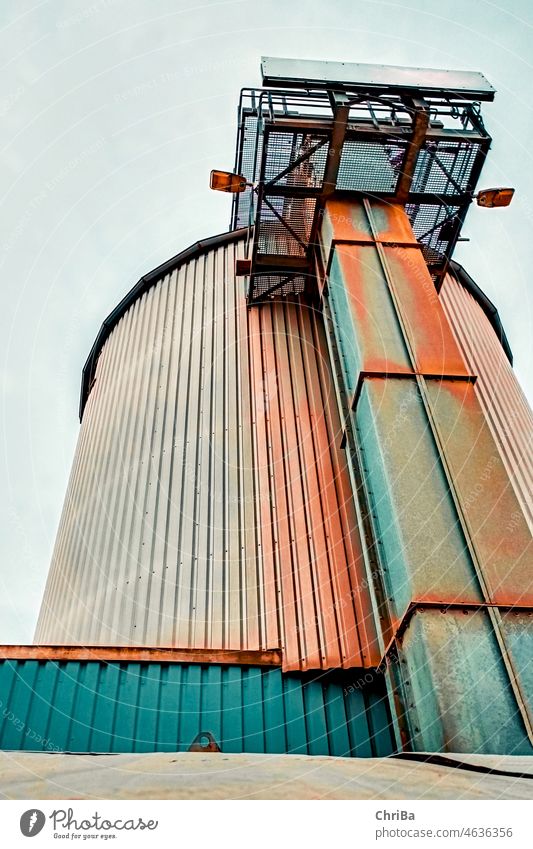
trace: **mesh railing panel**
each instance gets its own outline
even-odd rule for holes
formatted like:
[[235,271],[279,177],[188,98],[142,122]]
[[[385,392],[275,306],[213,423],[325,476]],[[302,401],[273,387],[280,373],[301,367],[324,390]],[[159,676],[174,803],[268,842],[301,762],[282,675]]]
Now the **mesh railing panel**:
[[305,276],[301,275],[271,274],[258,274],[252,276],[250,287],[250,301],[272,299],[280,297],[297,296],[302,294],[305,290],[306,280]]
[[[246,177],[247,181],[254,182],[259,180],[263,135],[257,133],[258,118],[254,115],[246,115],[243,120],[242,137],[242,144],[239,159],[236,166],[236,171]],[[249,225],[249,214],[252,190],[248,187],[244,192],[234,196],[234,203],[232,227],[236,228]],[[254,162],[257,141],[257,158],[254,170]]]
[[[326,137],[312,133],[275,132],[269,132],[267,143],[267,152],[265,170],[265,182],[276,180],[275,185],[321,187],[323,180],[328,154],[329,144]],[[292,169],[278,180],[275,179],[287,168]],[[303,156],[307,157],[293,167],[293,163]],[[321,143],[320,147],[315,147]]]
[[396,141],[384,144],[377,142],[370,142],[347,139],[344,144],[340,162],[337,184],[338,189],[343,190],[378,192],[395,192],[404,159],[406,147],[405,143]]
[[461,192],[465,192],[468,188],[473,166],[480,148],[480,144],[469,142],[447,141],[427,141],[424,148],[418,154],[411,190],[413,192],[423,192],[433,194],[460,194],[457,186],[461,187]]
[[288,229],[264,201],[261,206],[257,227],[257,248],[258,258],[261,254],[297,256],[301,257],[305,256],[311,233],[316,204],[316,200],[312,198],[272,197],[268,198],[270,204],[287,223],[293,232]]
[[458,207],[451,208],[436,204],[425,204],[419,205],[407,204],[405,208],[416,238],[422,243],[424,256],[429,266],[440,265],[443,261],[449,246],[449,238],[441,238],[441,225],[450,214],[458,212]]

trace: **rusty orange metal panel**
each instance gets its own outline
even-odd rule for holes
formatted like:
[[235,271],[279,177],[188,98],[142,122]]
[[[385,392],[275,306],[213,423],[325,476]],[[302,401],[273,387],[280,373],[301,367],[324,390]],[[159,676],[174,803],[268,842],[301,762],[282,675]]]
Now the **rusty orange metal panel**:
[[479,303],[454,274],[447,274],[439,295],[452,329],[469,369],[478,375],[475,387],[476,393],[514,489],[532,533],[533,529],[533,452],[532,448],[533,428],[533,414],[498,338],[486,314]]
[[340,446],[341,428],[335,405],[327,402],[334,391],[322,326],[311,308],[303,304],[277,302],[249,312],[252,367],[256,405],[255,432],[256,456],[263,487],[268,479],[271,498],[271,521],[262,520],[261,531],[263,552],[274,558],[278,587],[284,670],[377,665],[380,659],[370,602],[364,579],[364,569],[345,456]]
[[[395,312],[393,303],[384,278],[383,269],[375,245],[364,246],[343,244],[336,246],[330,268],[329,283],[332,296],[332,304],[337,314],[346,307],[344,303],[337,304],[335,287],[341,286],[346,293],[348,313],[343,320],[352,319],[352,340],[346,339],[344,345],[353,347],[353,365],[358,371],[413,372]],[[347,380],[347,386],[353,385],[356,374]]]
[[468,523],[468,531],[484,576],[490,599],[498,604],[533,604],[533,586],[531,582],[531,565],[533,561],[533,539],[513,488],[509,484],[509,478],[473,386],[466,381],[428,381],[426,387],[442,444],[441,449],[450,468],[462,511]]
[[[318,485],[322,498],[327,541],[338,565],[332,573],[333,589],[333,606],[330,614],[335,614],[337,628],[343,648],[343,658],[349,656],[356,638],[361,647],[361,654],[364,666],[375,665],[379,657],[379,649],[369,593],[360,589],[364,582],[364,566],[345,451],[337,449],[342,441],[341,422],[333,412],[336,408],[335,388],[329,360],[325,358],[326,346],[323,323],[314,312],[306,311],[311,320],[312,330],[309,336],[313,343],[304,345],[303,351],[306,367],[313,378],[309,381],[309,391],[312,433],[317,435],[314,449],[319,476]],[[321,449],[328,445],[328,451]],[[349,564],[353,564],[354,574]]]
[[257,651],[188,649],[112,646],[82,647],[78,646],[20,645],[0,645],[0,659],[20,660],[79,661],[125,662],[182,663],[215,664],[227,665],[236,664],[243,666],[281,666],[281,652],[274,650]]
[[265,385],[263,379],[261,328],[261,312],[257,310],[248,311],[247,335],[251,388],[252,411],[251,417],[253,444],[253,463],[254,489],[257,494],[257,519],[258,525],[257,558],[262,565],[265,606],[265,629],[269,639],[280,639],[280,631],[278,619],[278,587],[279,583],[272,530],[274,506],[271,491],[271,481],[269,455],[269,439],[267,435],[267,419],[265,413]]
[[430,375],[449,375],[467,377],[469,373],[437,294],[424,259],[403,209],[382,203],[354,203],[335,200],[326,204],[325,227],[330,246],[327,261],[329,272],[329,298],[342,336],[343,356],[347,370],[353,372],[345,377],[346,390],[350,392],[358,381],[354,371],[372,373],[416,373]]
[[329,249],[333,241],[360,242],[372,243],[376,241],[417,246],[417,242],[408,219],[402,206],[384,202],[371,203],[374,219],[371,225],[362,204],[354,204],[352,200],[347,202],[339,199],[332,199],[327,201],[322,221],[321,240],[325,248]]
[[271,307],[263,307],[260,316],[261,333],[259,337],[262,358],[258,384],[253,387],[256,398],[256,410],[259,398],[262,409],[257,410],[258,421],[262,415],[266,422],[268,457],[269,495],[272,501],[273,520],[270,527],[260,527],[261,537],[272,533],[272,544],[276,558],[279,583],[277,587],[278,601],[282,627],[282,643],[285,661],[291,667],[298,668],[302,656],[307,656],[311,663],[318,663],[317,645],[310,649],[308,642],[302,648],[298,624],[302,618],[298,606],[300,602],[300,589],[294,589],[293,572],[299,573],[293,566],[298,550],[294,548],[288,517],[292,515],[292,507],[283,467],[287,461],[281,424],[283,418],[280,406],[278,379],[278,369],[274,345]]
[[411,341],[416,370],[421,374],[467,376],[469,372],[450,327],[449,322],[439,299],[422,253],[419,249],[387,246],[383,250],[394,285],[405,329]]

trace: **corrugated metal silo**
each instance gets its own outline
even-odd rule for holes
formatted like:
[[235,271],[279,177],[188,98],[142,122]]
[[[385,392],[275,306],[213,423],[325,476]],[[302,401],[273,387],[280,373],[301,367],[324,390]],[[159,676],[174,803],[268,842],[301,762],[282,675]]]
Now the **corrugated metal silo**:
[[261,313],[247,310],[245,288],[234,272],[236,258],[242,254],[243,233],[235,232],[176,259],[130,297],[102,345],[83,414],[79,443],[35,639],[39,644],[138,645],[203,649],[283,650],[284,670],[370,666],[378,659],[367,591],[362,583],[361,549],[336,410],[328,398],[333,392],[323,330],[313,307],[300,302],[267,304]]
[[234,199],[231,232],[197,243],[143,277],[104,322],[83,371],[79,441],[35,637],[36,646],[1,650],[0,677],[21,722],[3,721],[0,742],[5,748],[32,747],[39,728],[39,748],[138,751],[186,750],[198,735],[211,735],[225,751],[296,752],[357,756],[389,754],[396,750],[529,753],[533,742],[533,691],[528,663],[533,645],[531,563],[531,413],[511,369],[509,349],[495,308],[462,268],[450,260],[491,141],[479,113],[479,101],[491,101],[495,92],[481,74],[266,59],[262,69],[267,90],[242,90],[236,162],[238,192]]

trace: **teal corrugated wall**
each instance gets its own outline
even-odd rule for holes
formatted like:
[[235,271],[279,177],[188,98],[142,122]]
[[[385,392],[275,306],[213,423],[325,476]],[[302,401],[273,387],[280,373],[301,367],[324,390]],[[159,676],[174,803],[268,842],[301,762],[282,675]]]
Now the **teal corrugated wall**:
[[390,755],[394,747],[383,681],[367,672],[364,687],[356,672],[314,675],[285,675],[277,668],[166,663],[5,660],[0,662],[0,748],[7,750],[51,750],[89,752],[127,752],[186,751],[198,733],[211,731],[223,752],[286,753],[364,757]]

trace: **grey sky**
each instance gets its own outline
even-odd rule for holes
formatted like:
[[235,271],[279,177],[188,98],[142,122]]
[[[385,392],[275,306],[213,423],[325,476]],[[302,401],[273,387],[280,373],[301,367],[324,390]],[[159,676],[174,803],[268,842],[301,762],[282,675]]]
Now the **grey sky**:
[[0,99],[1,139],[0,261],[3,298],[0,335],[2,391],[2,551],[0,564],[0,643],[31,642],[79,430],[77,412],[81,369],[102,320],[141,275],[197,239],[228,229],[230,199],[208,191],[208,170],[233,166],[236,109],[240,86],[259,84],[260,54],[481,70],[498,90],[495,103],[485,105],[484,116],[495,141],[480,184],[516,186],[517,194],[509,210],[471,210],[464,234],[472,238],[455,254],[498,307],[514,352],[516,371],[529,398],[533,397],[530,270],[532,265],[533,177],[530,152],[533,6],[525,0],[500,4],[483,0],[384,2],[368,0],[275,0],[199,3],[169,0],[45,0],[33,2],[3,0],[0,10]]

